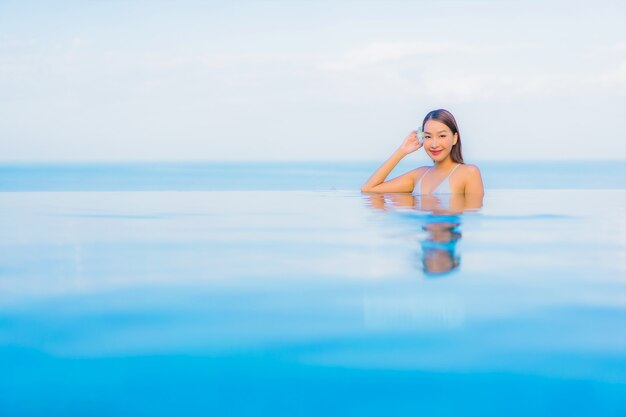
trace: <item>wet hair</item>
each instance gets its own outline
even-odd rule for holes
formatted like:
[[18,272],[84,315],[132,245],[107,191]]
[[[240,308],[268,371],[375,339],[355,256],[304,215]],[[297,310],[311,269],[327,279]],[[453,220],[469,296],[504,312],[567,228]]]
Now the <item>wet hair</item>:
[[461,139],[457,123],[453,115],[448,111],[444,109],[438,109],[432,111],[427,114],[423,121],[422,126],[422,131],[424,128],[424,126],[428,120],[435,120],[445,124],[449,128],[453,134],[457,133],[457,143],[453,145],[451,151],[450,155],[453,162],[462,164],[464,163],[462,155],[461,143]]

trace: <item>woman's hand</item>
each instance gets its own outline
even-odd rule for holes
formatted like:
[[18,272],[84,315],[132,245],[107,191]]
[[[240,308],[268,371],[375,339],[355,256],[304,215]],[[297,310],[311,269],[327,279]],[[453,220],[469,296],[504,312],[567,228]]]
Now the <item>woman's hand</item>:
[[409,154],[416,151],[424,145],[418,141],[417,135],[417,131],[412,131],[405,139],[401,146],[399,148],[400,151],[405,154]]

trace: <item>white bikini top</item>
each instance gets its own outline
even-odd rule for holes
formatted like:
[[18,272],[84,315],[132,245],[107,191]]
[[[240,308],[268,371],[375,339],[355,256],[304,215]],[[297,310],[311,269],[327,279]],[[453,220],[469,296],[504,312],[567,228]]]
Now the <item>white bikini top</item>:
[[[461,164],[457,164],[444,179],[430,194],[450,194],[451,192],[449,179],[452,174]],[[420,178],[414,188],[413,192],[419,194],[423,194],[421,191],[421,187],[423,178],[429,173],[432,168],[429,168]]]

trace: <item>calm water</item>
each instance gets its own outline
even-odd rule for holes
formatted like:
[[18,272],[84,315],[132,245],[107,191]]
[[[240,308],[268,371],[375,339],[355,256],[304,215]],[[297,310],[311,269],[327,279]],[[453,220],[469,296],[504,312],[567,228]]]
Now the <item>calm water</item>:
[[357,191],[371,164],[308,164],[2,165],[0,173],[0,416],[260,416],[385,416],[408,415],[477,416],[626,416],[626,189],[624,163],[574,165],[558,164],[480,164],[488,187],[482,210],[452,214],[459,201],[437,201],[405,195],[366,196]]

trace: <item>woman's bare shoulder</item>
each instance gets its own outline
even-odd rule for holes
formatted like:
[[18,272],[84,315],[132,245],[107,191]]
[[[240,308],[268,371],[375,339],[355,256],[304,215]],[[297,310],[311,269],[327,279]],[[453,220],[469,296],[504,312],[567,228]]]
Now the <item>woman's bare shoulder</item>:
[[462,180],[464,183],[464,191],[466,195],[472,195],[477,196],[476,198],[480,197],[481,201],[479,205],[478,202],[472,203],[473,206],[480,207],[482,204],[482,197],[484,194],[484,188],[480,171],[478,167],[474,165],[467,164],[463,166],[463,175]]
[[460,170],[464,176],[468,177],[479,176],[480,176],[480,170],[477,165],[467,164],[462,164],[460,168],[462,168]]
[[414,169],[410,171],[409,172],[413,174],[414,178],[418,179],[430,168],[427,166],[423,166]]
[[417,174],[427,171],[430,167],[428,166],[423,166],[416,168],[409,172],[413,172]]

